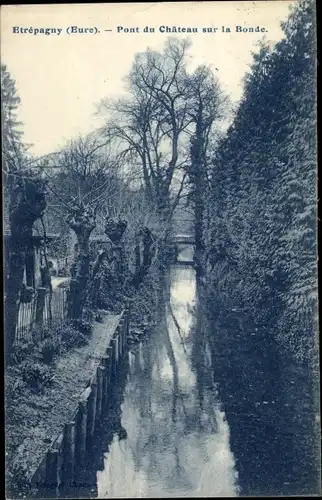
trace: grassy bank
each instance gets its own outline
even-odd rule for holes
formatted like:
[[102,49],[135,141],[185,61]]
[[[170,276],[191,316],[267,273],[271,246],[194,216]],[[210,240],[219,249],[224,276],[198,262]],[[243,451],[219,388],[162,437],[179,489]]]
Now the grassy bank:
[[16,498],[25,494],[30,495],[30,480],[47,450],[63,429],[63,425],[71,419],[76,409],[81,392],[87,387],[89,380],[93,375],[102,355],[104,355],[109,339],[112,335],[117,324],[118,316],[103,315],[101,323],[94,323],[92,330],[87,335],[66,324],[56,329],[54,338],[57,343],[60,337],[61,350],[48,362],[48,358],[44,357],[40,347],[25,357],[23,361],[7,368],[5,378],[6,398],[6,489],[8,497]]

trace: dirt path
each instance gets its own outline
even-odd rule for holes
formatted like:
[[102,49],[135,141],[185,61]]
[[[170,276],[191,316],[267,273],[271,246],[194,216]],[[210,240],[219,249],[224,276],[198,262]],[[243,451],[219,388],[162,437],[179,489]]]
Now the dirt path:
[[[29,478],[35,473],[47,450],[56,439],[63,429],[64,424],[73,418],[81,393],[86,387],[90,378],[92,378],[119,320],[119,316],[105,315],[102,323],[94,323],[92,336],[88,345],[71,350],[59,359],[54,368],[55,380],[52,386],[45,389],[44,394],[36,394],[24,386],[17,393],[17,397],[8,402],[6,420],[6,447],[8,481],[10,485],[10,476],[14,475],[16,480],[18,470],[23,472]],[[16,383],[21,377],[19,367],[11,367],[7,373],[6,387]]]

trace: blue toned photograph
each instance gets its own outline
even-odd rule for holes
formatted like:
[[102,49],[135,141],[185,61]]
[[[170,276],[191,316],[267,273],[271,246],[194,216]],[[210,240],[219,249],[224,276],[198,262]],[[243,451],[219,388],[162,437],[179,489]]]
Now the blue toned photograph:
[[1,7],[1,74],[5,407],[5,497],[10,500],[142,498],[317,497],[321,495],[321,453],[317,219],[317,90],[316,3],[312,0],[249,1],[8,5]]

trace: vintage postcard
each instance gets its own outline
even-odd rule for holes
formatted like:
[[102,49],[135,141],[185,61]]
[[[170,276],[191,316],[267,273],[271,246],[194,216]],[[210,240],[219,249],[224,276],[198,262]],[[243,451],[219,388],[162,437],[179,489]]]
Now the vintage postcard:
[[310,0],[8,5],[1,7],[1,94],[3,195],[6,499],[23,498],[117,498],[317,496],[321,493],[317,258],[316,3]]

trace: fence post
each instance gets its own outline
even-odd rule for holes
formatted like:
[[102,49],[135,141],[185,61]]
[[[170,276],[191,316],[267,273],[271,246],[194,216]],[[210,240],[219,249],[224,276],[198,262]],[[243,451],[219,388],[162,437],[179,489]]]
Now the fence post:
[[117,332],[118,344],[118,359],[121,360],[122,356],[122,330],[121,323],[119,323],[119,324],[116,331]]
[[110,356],[106,355],[101,358],[101,365],[104,367],[105,371],[104,370],[103,386],[102,404],[103,408],[105,408],[107,404],[107,397],[109,382],[109,367],[108,365],[109,361],[109,357]]
[[[117,336],[116,336],[111,339],[111,342],[113,353],[112,361],[113,359],[112,368],[112,376],[115,381],[117,372],[118,356],[118,340]],[[114,334],[115,336],[115,331]]]
[[88,440],[89,440],[93,437],[95,428],[96,409],[97,399],[97,384],[98,383],[94,382],[91,385],[91,393],[89,398],[88,399],[88,410],[87,427],[88,433],[87,431]]
[[61,433],[58,438],[55,444],[54,445],[54,449],[57,450],[58,455],[57,458],[57,475],[58,487],[62,485],[63,483],[63,464],[64,460],[63,453],[63,444],[64,438],[63,433]]
[[87,425],[87,405],[85,401],[79,401],[78,406],[79,419],[78,420],[78,428],[77,445],[78,449],[79,463],[82,464],[85,456],[86,450]]
[[67,479],[70,487],[73,483],[74,479],[74,473],[75,451],[75,421],[65,424],[64,431],[64,449],[63,454],[64,452],[64,485],[68,486],[67,485]]
[[79,290],[77,290],[77,283],[76,279],[72,278],[70,281],[68,293],[67,298],[67,314],[68,318],[73,318],[77,317],[76,310],[76,298],[75,296],[76,294],[78,299],[79,297]]
[[103,382],[105,373],[105,368],[101,366],[97,366],[97,399],[96,418],[98,422],[100,418],[102,413],[102,409],[103,389]]
[[106,354],[108,358],[107,367],[107,390],[109,390],[111,383],[112,375],[112,371],[113,353],[113,349],[111,345],[109,345],[106,350]]
[[123,316],[120,322],[121,336],[122,352],[122,356],[123,356],[126,349],[126,316],[125,318],[126,311],[124,311]]
[[59,454],[57,449],[47,451],[46,462],[45,484],[45,488],[48,488],[49,490],[56,489],[58,486],[58,454]]
[[127,346],[127,341],[129,333],[129,329],[130,313],[130,308],[129,303],[128,303],[125,309],[125,338],[126,336],[125,342]]
[[116,364],[116,371],[117,373],[117,369],[119,362],[119,329],[118,329],[114,332],[115,338],[115,346],[116,354],[115,358]]

